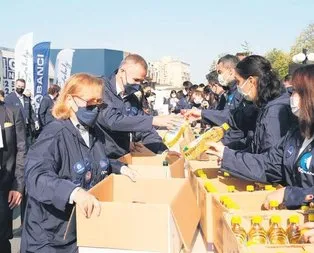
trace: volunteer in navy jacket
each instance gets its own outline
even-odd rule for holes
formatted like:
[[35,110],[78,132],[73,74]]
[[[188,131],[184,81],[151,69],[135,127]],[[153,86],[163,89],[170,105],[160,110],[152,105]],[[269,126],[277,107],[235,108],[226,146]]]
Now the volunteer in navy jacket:
[[131,170],[117,161],[110,161],[106,155],[104,137],[96,124],[99,108],[102,103],[102,93],[103,83],[101,79],[82,73],[71,76],[61,92],[60,96],[53,109],[53,114],[56,119],[44,128],[35,144],[31,146],[27,156],[25,166],[25,180],[28,193],[28,200],[23,227],[21,252],[48,253],[63,253],[77,252],[75,230],[64,238],[66,229],[74,203],[78,209],[88,217],[94,212],[99,215],[100,211],[100,205],[97,199],[86,191],[112,172],[124,174],[134,179],[135,175]]
[[133,142],[141,141],[145,146],[155,153],[159,153],[168,149],[162,142],[161,138],[156,131],[154,127],[166,127],[171,128],[175,124],[178,117],[174,115],[160,116],[152,116],[145,114],[142,108],[142,93],[140,90],[140,85],[145,79],[147,71],[147,62],[140,56],[135,54],[131,54],[124,59],[120,65],[119,69],[110,78],[105,80],[105,83],[103,95],[106,106],[101,112],[97,122],[102,126],[104,134],[111,137],[107,144],[111,151],[110,158],[117,158],[131,151],[130,150],[130,140]]
[[[236,109],[243,100],[243,96],[238,92],[237,87],[237,83],[235,79],[235,68],[239,61],[237,57],[229,54],[219,59],[216,69],[218,74],[218,80],[221,86],[225,87],[227,91],[226,92],[221,99],[225,99],[224,106],[220,105],[219,110],[214,109],[206,110],[193,110],[189,111],[186,115],[187,116],[191,114],[196,117],[200,117],[204,120],[211,125],[220,125],[224,123],[229,119],[230,115],[230,111]],[[220,100],[219,104],[223,103]]]
[[314,188],[314,159],[312,159],[314,152],[314,143],[313,139],[314,135],[314,65],[307,65],[296,70],[293,75],[292,82],[294,90],[290,100],[292,111],[298,118],[299,123],[297,127],[292,128],[280,141],[266,152],[261,154],[253,154],[245,152],[237,152],[217,143],[210,143],[210,151],[218,156],[222,159],[222,170],[240,178],[267,183],[279,183],[286,187],[274,192],[266,199],[266,208],[268,200],[276,200],[291,209],[299,207],[305,200],[306,194],[313,194]]
[[[266,151],[281,139],[286,134],[290,127],[294,126],[297,122],[296,117],[292,114],[290,104],[290,94],[286,92],[284,88],[272,70],[270,62],[261,56],[255,55],[250,55],[237,64],[235,75],[238,83],[238,90],[245,99],[255,104],[259,108],[257,115],[253,137],[249,147],[244,152],[257,153],[262,153]],[[254,119],[255,117],[247,117],[245,113],[239,113],[237,109],[231,116],[231,121],[228,122],[233,128],[242,130],[247,133],[250,129],[246,127],[253,123],[248,123],[249,119]],[[235,141],[230,138],[227,134],[223,141],[225,145],[230,147],[235,146]]]
[[60,87],[57,85],[51,85],[48,90],[48,95],[43,97],[40,104],[38,114],[39,121],[41,126],[42,127],[46,126],[46,125],[54,120],[54,118],[52,115],[52,108],[58,96],[60,91]]

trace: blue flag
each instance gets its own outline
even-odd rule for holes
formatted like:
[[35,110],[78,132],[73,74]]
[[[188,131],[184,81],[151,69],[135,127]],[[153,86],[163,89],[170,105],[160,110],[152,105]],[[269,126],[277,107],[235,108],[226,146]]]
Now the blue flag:
[[34,77],[34,96],[35,106],[36,116],[38,113],[39,106],[43,96],[47,94],[48,90],[49,72],[49,66],[50,46],[50,42],[41,42],[43,43],[39,43],[33,47],[33,61],[34,71],[33,69]]

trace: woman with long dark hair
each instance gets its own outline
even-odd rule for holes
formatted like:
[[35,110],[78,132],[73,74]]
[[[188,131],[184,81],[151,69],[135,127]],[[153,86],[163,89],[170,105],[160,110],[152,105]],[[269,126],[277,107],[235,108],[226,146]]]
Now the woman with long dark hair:
[[221,166],[223,171],[227,171],[234,176],[250,180],[267,183],[278,183],[286,187],[274,192],[266,199],[265,206],[268,207],[268,200],[276,200],[280,203],[282,203],[288,208],[292,209],[300,207],[306,200],[306,195],[314,193],[314,161],[312,158],[314,152],[314,65],[307,65],[296,70],[292,77],[293,93],[290,99],[292,112],[297,116],[299,123],[297,126],[291,128],[285,136],[277,143],[273,142],[273,147],[263,154],[254,154],[232,150],[217,143],[209,143],[210,147],[210,152],[219,156],[222,160]]

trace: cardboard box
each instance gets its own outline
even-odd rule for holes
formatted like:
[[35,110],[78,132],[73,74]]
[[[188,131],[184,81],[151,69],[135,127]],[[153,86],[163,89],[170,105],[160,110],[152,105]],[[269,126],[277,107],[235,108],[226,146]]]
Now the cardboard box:
[[[223,226],[222,234],[224,243],[223,246],[223,252],[245,253],[252,252],[289,252],[297,252],[301,253],[308,244],[274,245],[267,244],[265,245],[245,246],[239,244],[231,228],[231,219],[234,214],[228,213],[224,213]],[[272,215],[279,215],[282,220],[281,225],[286,231],[287,225],[287,221],[291,215],[299,215],[301,225],[304,221],[304,217],[302,213],[298,211],[279,210],[281,211],[274,211],[252,212],[241,212],[242,222],[241,226],[244,228],[247,234],[251,227],[251,217],[255,215],[259,215],[263,217],[262,226],[267,232],[269,227],[269,222]]]
[[[256,191],[252,192],[246,192],[224,193],[212,194],[212,213],[213,217],[212,224],[207,222],[207,226],[213,226],[213,239],[215,247],[218,252],[224,252],[223,247],[224,243],[223,238],[219,232],[223,230],[223,218],[224,220],[223,214],[226,212],[232,213],[233,212],[254,212],[264,210],[262,205],[265,200],[266,196],[271,192],[268,191]],[[227,196],[231,198],[239,206],[239,210],[230,210],[220,203],[220,196]],[[208,220],[208,214],[207,217]]]
[[195,193],[197,198],[197,202],[201,209],[201,218],[200,222],[201,228],[204,234],[205,239],[207,243],[207,247],[214,249],[214,244],[218,252],[222,252],[221,247],[222,243],[221,238],[219,235],[219,231],[221,231],[222,210],[221,208],[217,210],[217,207],[214,208],[213,203],[213,199],[214,193],[210,193],[206,190],[205,186],[205,180],[197,176],[197,171],[201,168],[208,178],[206,182],[208,182],[212,185],[217,189],[217,193],[228,193],[228,186],[231,185],[235,186],[235,192],[242,192],[246,191],[246,186],[254,184],[254,182],[244,180],[230,176],[226,177],[220,172],[218,168],[208,168],[200,167],[206,162],[196,161],[189,161],[189,165],[190,173],[189,177],[193,190]]
[[101,203],[101,214],[98,218],[95,213],[88,219],[82,214],[80,210],[76,210],[77,236],[77,245],[82,249],[88,248],[111,249],[114,253],[113,249],[124,250],[130,250],[152,252],[180,252],[183,244],[186,250],[191,250],[192,241],[200,218],[200,211],[198,207],[188,179],[140,179],[135,183],[131,182],[127,177],[116,175],[110,175],[90,190],[90,193],[97,197]]
[[[122,162],[128,164],[131,168],[136,169],[139,171],[141,177],[146,178],[185,178],[184,164],[185,162],[184,158],[173,155],[166,154],[150,156],[139,156],[131,154],[128,154],[118,159]],[[168,166],[163,166],[164,161],[168,161]]]

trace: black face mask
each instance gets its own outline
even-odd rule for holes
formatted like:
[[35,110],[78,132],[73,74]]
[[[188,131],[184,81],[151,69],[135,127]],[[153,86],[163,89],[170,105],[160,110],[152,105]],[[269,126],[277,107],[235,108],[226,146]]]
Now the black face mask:
[[128,96],[140,90],[140,85],[136,84],[128,84],[124,85],[125,90],[125,94]]
[[23,88],[16,88],[16,92],[20,95],[22,95],[25,89]]

